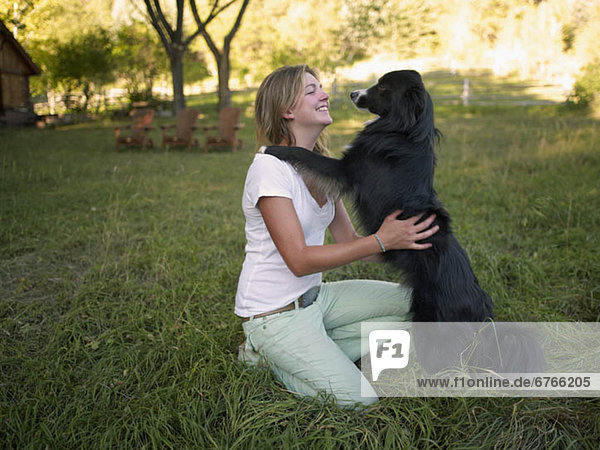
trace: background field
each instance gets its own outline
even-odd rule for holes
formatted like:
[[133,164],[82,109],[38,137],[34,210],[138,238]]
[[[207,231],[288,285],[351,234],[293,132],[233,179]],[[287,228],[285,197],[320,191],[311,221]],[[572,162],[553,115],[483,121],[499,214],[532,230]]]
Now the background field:
[[[114,151],[113,123],[108,120],[54,129],[0,129],[0,432],[5,447],[56,448],[134,447],[199,448],[339,447],[490,448],[596,448],[600,440],[599,399],[384,399],[364,413],[338,410],[331,400],[300,400],[284,390],[268,371],[248,369],[237,362],[236,351],[242,337],[240,321],[232,314],[236,285],[244,253],[244,221],[239,204],[246,170],[253,157],[252,92],[237,93],[233,102],[245,108],[244,148],[241,152]],[[465,107],[446,97],[462,87],[462,78],[432,73],[425,78],[435,97],[437,125],[445,135],[439,150],[436,188],[451,214],[457,236],[467,250],[481,284],[495,299],[497,320],[534,321],[598,321],[600,317],[599,191],[600,159],[598,122],[560,104],[539,105],[537,94],[481,76],[481,102]],[[334,102],[331,143],[337,155],[369,116],[352,109],[344,98],[351,86],[344,86]],[[381,266],[357,263],[326,273],[324,279],[370,278],[396,280],[397,275]],[[204,110],[204,122],[214,121],[216,97],[189,98],[189,104]],[[492,91],[512,101],[492,102]]]

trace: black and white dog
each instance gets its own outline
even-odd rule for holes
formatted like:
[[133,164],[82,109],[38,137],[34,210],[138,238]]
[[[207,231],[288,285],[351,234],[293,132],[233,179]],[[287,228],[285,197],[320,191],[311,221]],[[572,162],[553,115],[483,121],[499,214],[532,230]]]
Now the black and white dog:
[[422,214],[424,218],[436,213],[435,224],[439,225],[439,231],[424,241],[433,243],[428,250],[411,250],[389,251],[384,254],[386,261],[402,271],[413,290],[411,309],[413,322],[483,322],[493,318],[491,298],[480,286],[470,264],[468,256],[452,233],[449,215],[440,202],[433,186],[435,158],[434,148],[441,135],[435,126],[433,104],[418,72],[410,70],[387,72],[372,88],[351,92],[351,99],[358,108],[365,109],[378,116],[359,133],[340,159],[329,158],[302,148],[271,146],[265,152],[292,163],[308,182],[330,195],[350,194],[365,232],[372,234],[378,230],[384,218],[395,210],[403,210],[400,219]]
[[470,321],[481,322],[492,317],[492,302],[489,296],[480,286],[471,268],[468,257],[452,233],[449,215],[440,202],[433,186],[435,157],[434,146],[440,135],[434,124],[433,104],[418,72],[406,70],[387,73],[370,89],[351,92],[351,99],[360,109],[366,109],[379,117],[364,128],[339,160],[325,157],[304,149],[284,147],[269,147],[266,152],[293,164],[306,179],[326,190],[329,195],[351,194],[363,228],[369,234],[376,233],[385,217],[395,210],[402,209],[402,218],[422,214],[424,218],[435,212],[439,231],[425,241],[433,244],[431,249],[418,251],[414,250],[390,251],[384,254],[386,261],[394,265],[406,275],[406,281],[413,289],[412,306],[413,322],[455,322]]

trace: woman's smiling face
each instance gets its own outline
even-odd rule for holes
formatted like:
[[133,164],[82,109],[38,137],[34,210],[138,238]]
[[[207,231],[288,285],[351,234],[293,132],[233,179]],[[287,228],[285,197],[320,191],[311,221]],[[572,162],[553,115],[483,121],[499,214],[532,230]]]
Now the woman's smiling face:
[[331,124],[333,121],[329,113],[329,95],[323,91],[321,84],[314,76],[309,73],[305,73],[304,78],[304,87],[296,103],[289,112],[291,113],[290,119],[294,120],[296,126],[304,127],[318,126],[325,127]]

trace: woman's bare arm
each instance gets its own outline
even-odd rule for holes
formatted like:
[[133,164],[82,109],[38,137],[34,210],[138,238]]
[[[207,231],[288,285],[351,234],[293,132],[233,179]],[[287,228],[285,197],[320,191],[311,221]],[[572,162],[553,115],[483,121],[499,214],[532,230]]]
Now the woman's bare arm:
[[[349,242],[353,240],[359,239],[363,236],[357,234],[351,220],[343,203],[342,200],[338,200],[335,205],[335,216],[329,227],[329,229],[336,243],[340,243]],[[363,261],[376,262],[383,262],[384,260],[381,254],[376,254],[362,258]]]
[[[272,239],[290,270],[298,277],[338,267],[363,258],[375,255],[381,252],[378,241],[372,236],[353,238],[346,241],[350,236],[345,220],[349,220],[346,212],[346,218],[340,217],[338,223],[334,226],[336,243],[331,245],[307,246],[302,229],[291,199],[282,197],[261,197],[258,202],[258,206]],[[437,231],[437,226],[428,229],[433,220],[433,216],[415,226],[418,217],[405,220],[396,220],[395,217],[401,212],[397,211],[385,219],[378,233],[387,250],[398,249],[422,249],[429,248],[431,244],[419,244],[415,242],[427,238]],[[343,241],[338,243],[336,235]]]

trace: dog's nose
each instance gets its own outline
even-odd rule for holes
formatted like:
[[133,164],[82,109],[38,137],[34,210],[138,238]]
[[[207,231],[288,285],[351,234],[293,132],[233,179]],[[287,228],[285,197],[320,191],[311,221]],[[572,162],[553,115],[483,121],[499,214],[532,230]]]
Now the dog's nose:
[[354,101],[358,98],[359,94],[359,92],[357,91],[353,91],[350,93],[350,97],[352,101]]

